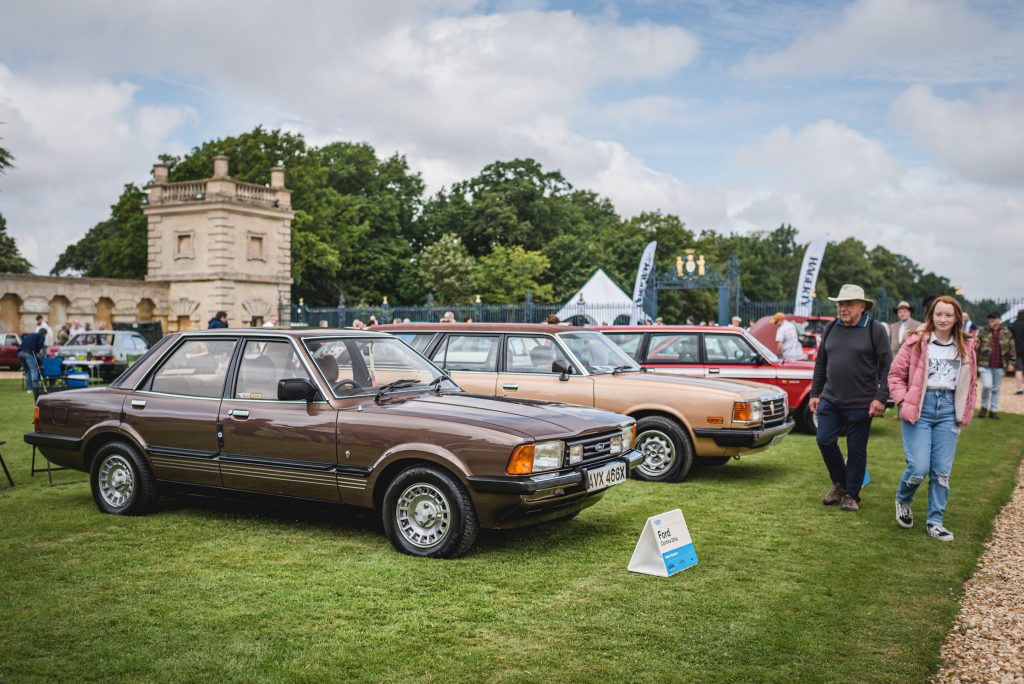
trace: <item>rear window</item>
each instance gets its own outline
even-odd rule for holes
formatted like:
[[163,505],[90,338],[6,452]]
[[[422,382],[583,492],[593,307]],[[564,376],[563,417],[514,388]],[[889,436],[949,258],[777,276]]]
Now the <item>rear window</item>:
[[99,345],[108,346],[113,344],[113,334],[108,333],[104,334],[94,333],[85,333],[74,336],[67,344],[77,346],[86,346]]

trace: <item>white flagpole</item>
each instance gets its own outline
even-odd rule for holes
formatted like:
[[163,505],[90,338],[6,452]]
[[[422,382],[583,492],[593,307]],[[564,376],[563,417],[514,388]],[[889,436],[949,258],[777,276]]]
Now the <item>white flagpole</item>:
[[794,315],[811,316],[813,300],[812,294],[819,274],[824,251],[827,244],[827,234],[817,236],[806,249],[800,274],[797,285],[794,309]]
[[653,241],[646,246],[642,255],[638,269],[632,298],[633,306],[630,315],[630,325],[637,325],[639,322],[639,317],[644,314],[643,307],[648,278],[654,267],[654,258],[657,242]]

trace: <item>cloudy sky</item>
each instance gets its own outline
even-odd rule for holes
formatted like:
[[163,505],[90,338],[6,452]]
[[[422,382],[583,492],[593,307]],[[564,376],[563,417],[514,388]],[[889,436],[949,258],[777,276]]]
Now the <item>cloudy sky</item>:
[[144,2],[5,2],[0,30],[0,143],[16,156],[16,168],[0,178],[0,212],[38,273],[47,273],[64,247],[106,216],[125,182],[145,183],[158,153],[181,153],[207,140],[249,130],[258,124],[301,132],[315,145],[335,140],[367,141],[383,155],[400,151],[433,189],[470,176],[493,160],[532,156],[576,185],[609,196],[624,217],[652,208],[677,214],[692,228],[747,232],[791,222],[806,240],[827,232],[833,240],[851,236],[901,252],[962,286],[967,297],[1020,295],[1024,288],[1024,4],[1016,0],[880,0],[784,2],[749,0],[637,0],[633,2],[436,1],[302,2],[151,0]]

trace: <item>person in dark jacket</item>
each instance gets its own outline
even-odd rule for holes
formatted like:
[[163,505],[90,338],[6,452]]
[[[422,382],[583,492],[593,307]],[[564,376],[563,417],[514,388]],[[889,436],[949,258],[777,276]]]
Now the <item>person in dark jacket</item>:
[[[840,504],[843,511],[854,512],[859,510],[860,492],[866,472],[867,445],[872,417],[883,416],[888,395],[887,377],[892,360],[888,329],[870,316],[874,301],[866,298],[862,287],[845,283],[836,298],[828,298],[837,303],[837,319],[825,327],[815,364],[808,408],[818,416],[817,442],[833,486],[822,501],[825,506]],[[837,440],[843,427],[847,429],[847,458],[845,462]]]
[[208,321],[208,329],[228,328],[228,317],[226,311],[218,311],[213,318]]
[[1015,367],[1016,395],[1024,395],[1024,309],[1019,309],[1015,321],[1009,326],[1013,335],[1016,354],[1015,361]]
[[39,356],[45,348],[46,328],[40,328],[37,332],[24,335],[18,350],[18,357],[26,377],[26,387],[28,393],[37,393],[39,388]]

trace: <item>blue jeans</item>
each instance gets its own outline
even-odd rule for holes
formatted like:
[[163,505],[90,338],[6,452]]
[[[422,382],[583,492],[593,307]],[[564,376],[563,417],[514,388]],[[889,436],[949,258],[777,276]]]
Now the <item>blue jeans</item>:
[[927,475],[929,479],[927,523],[941,525],[949,493],[949,477],[954,458],[959,432],[955,412],[953,391],[928,390],[922,399],[921,414],[916,424],[904,422],[901,428],[907,466],[900,480],[896,499],[903,503],[910,504],[918,487]]
[[978,367],[978,371],[981,381],[982,386],[981,399],[981,408],[993,411],[997,411],[1001,386],[1005,372],[1003,368],[996,368]]
[[26,388],[30,390],[35,390],[39,385],[39,372],[38,363],[35,355],[30,352],[26,352],[18,351],[18,358],[26,378]]
[[[817,443],[833,483],[844,487],[846,494],[859,501],[859,493],[865,476],[867,453],[867,444],[870,431],[871,419],[868,413],[868,407],[853,409],[846,409],[835,406],[822,398],[818,406]],[[845,462],[838,444],[839,433],[844,425],[847,429],[847,458]]]

